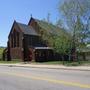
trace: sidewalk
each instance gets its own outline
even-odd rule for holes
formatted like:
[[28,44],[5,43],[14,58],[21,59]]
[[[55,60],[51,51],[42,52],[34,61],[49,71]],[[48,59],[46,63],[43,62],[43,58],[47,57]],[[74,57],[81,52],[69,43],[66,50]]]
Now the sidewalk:
[[0,66],[4,66],[13,67],[19,67],[32,68],[40,68],[44,69],[42,68],[51,69],[58,69],[69,70],[73,70],[86,71],[90,71],[90,66],[71,66],[57,65],[48,65],[42,64],[44,65],[40,64],[23,64],[19,63],[21,64],[0,64]]

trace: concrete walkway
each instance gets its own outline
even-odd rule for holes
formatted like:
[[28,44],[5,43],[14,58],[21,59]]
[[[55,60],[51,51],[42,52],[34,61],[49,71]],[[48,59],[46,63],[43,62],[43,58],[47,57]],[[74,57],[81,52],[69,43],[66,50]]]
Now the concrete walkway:
[[42,68],[53,69],[58,69],[71,70],[75,70],[86,71],[90,71],[90,66],[71,66],[57,65],[50,65],[42,64],[44,65],[40,64],[24,64],[21,63],[17,64],[0,64],[0,66],[4,66],[15,67],[19,67],[32,68],[40,68],[44,69]]

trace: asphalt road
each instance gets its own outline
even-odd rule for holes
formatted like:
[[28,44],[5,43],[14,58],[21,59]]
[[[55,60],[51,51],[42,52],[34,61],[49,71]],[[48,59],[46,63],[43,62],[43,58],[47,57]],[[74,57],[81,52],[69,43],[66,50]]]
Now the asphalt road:
[[90,71],[78,71],[68,70],[54,69],[50,69],[36,68],[32,68],[16,67],[0,66],[0,90],[90,90]]

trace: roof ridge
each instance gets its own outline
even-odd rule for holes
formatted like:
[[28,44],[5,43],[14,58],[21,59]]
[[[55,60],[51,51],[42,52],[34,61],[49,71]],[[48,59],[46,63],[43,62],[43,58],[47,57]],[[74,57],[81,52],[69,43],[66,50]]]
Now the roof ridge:
[[28,26],[27,24],[19,22],[16,21],[17,24],[27,25]]
[[16,22],[17,24],[24,25],[33,29],[35,29],[31,26],[23,23],[17,22]]
[[26,24],[20,23],[21,22],[16,22],[17,24],[24,34],[34,35],[38,35],[37,34],[34,29],[34,28]]

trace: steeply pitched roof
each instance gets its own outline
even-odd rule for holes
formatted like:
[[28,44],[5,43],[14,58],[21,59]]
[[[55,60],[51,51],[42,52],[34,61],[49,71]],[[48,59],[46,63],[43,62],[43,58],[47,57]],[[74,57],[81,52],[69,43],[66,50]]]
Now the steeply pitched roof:
[[51,23],[46,22],[46,21],[35,19],[35,20],[41,28],[42,28],[48,32],[55,34],[55,35],[68,34],[63,28],[60,28],[56,26]]
[[32,28],[34,27],[28,26],[28,25],[17,22],[16,21],[17,24],[20,28],[24,34],[31,35],[36,35],[37,36],[38,35],[34,29]]

